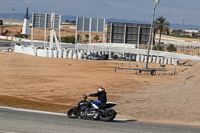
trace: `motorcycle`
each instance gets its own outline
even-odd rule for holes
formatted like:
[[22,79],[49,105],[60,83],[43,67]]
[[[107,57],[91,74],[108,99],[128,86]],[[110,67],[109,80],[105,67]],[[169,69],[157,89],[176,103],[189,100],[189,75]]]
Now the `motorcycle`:
[[69,118],[73,118],[74,119],[79,117],[83,119],[92,119],[104,121],[108,122],[113,120],[116,116],[116,114],[117,114],[115,110],[111,108],[118,104],[112,102],[108,102],[103,106],[102,107],[100,106],[98,110],[93,107],[91,103],[93,101],[91,100],[87,100],[87,95],[86,95],[82,98],[85,100],[81,100],[78,104],[79,105],[69,110],[67,114]]

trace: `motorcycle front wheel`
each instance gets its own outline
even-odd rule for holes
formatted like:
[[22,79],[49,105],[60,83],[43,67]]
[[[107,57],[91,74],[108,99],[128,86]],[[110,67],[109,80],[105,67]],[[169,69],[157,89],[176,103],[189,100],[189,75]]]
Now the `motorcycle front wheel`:
[[71,118],[76,118],[80,116],[80,110],[79,112],[78,107],[73,107],[75,108],[70,109],[67,114],[68,117]]
[[116,110],[110,109],[107,110],[106,109],[104,113],[99,115],[99,118],[100,120],[108,122],[113,120],[115,117],[117,113],[114,111]]

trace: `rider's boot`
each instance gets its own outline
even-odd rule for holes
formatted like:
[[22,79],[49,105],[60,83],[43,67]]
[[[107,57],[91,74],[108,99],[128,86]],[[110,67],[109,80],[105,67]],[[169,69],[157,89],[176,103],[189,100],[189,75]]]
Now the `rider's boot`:
[[98,119],[99,111],[98,112],[99,108],[96,104],[92,104],[92,105],[95,110],[95,114],[93,118],[95,120],[97,120]]
[[96,111],[94,116],[93,119],[96,120],[98,119],[99,112],[97,111]]

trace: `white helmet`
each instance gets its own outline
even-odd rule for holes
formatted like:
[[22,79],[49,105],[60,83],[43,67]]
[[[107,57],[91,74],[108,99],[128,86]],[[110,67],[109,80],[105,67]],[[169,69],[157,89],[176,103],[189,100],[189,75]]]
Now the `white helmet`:
[[103,88],[98,88],[98,92],[101,92],[106,90]]

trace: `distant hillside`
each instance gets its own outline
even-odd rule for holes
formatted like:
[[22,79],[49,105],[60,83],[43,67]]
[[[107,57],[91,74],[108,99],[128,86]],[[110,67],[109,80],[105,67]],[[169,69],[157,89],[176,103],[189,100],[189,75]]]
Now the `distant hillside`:
[[[15,20],[19,20],[23,21],[24,20],[25,14],[21,13],[14,13],[12,16],[12,13],[0,13],[0,19],[4,19],[9,20],[14,19]],[[76,17],[74,16],[66,15],[62,15],[62,20],[60,21],[64,22],[66,20],[68,20],[66,19],[73,21],[71,20],[76,20]],[[29,14],[29,17],[31,21],[32,19],[32,14]]]
[[[184,25],[184,29],[200,29],[200,26],[192,25]],[[170,27],[172,29],[182,29],[182,25],[180,24],[171,24]]]
[[116,22],[129,23],[137,23],[146,24],[150,24],[150,22],[141,21],[135,20],[119,19],[115,18],[108,18],[107,20],[106,18],[106,23],[109,22]]
[[[0,19],[5,19],[9,20],[12,19],[19,20],[23,20],[25,15],[24,13],[14,13],[12,16],[12,13],[0,13]],[[106,23],[109,22],[118,22],[131,23],[135,23],[150,24],[150,22],[141,21],[135,20],[119,19],[115,18],[108,18],[107,20],[106,18]],[[71,21],[76,20],[76,16],[64,15],[62,15],[62,19],[61,21],[63,22],[68,19],[69,20]],[[200,29],[200,26],[192,25],[185,25],[184,28],[187,29]],[[171,24],[170,27],[172,29],[181,29],[182,25],[180,24]],[[32,14],[29,14],[30,19],[32,18]]]
[[25,15],[26,14],[20,13],[13,13],[15,14],[9,13],[0,13],[0,19],[3,19],[1,18],[8,20],[12,19],[17,20],[23,20]]

